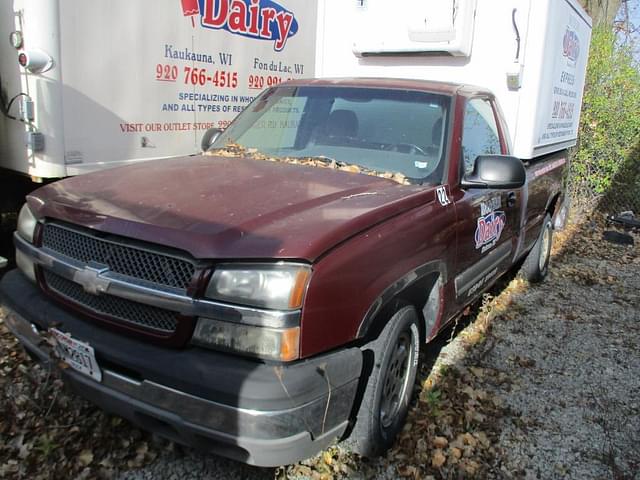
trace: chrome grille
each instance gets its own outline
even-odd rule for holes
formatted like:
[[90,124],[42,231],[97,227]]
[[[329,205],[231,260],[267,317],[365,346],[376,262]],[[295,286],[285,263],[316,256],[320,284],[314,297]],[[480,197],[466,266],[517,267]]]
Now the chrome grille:
[[98,314],[105,315],[126,323],[168,334],[174,333],[177,327],[177,319],[174,312],[108,295],[93,295],[88,293],[79,285],[43,268],[44,280],[51,291]]
[[83,263],[95,262],[108,266],[111,271],[136,279],[140,279],[160,285],[186,290],[190,282],[195,270],[194,264],[184,259],[178,258],[127,244],[125,239],[109,240],[97,237],[90,232],[86,232],[53,223],[48,223],[44,225],[43,236],[43,246],[55,252]]

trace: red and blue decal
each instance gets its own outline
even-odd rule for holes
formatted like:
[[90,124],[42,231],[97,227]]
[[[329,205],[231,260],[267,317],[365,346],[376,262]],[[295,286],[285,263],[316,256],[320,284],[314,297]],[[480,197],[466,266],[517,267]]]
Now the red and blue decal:
[[254,39],[273,41],[275,51],[283,50],[289,37],[293,36],[298,32],[299,24],[294,14],[272,0],[181,0],[184,17],[199,15],[201,27],[226,30],[231,33]]
[[580,43],[578,35],[574,30],[567,28],[563,40],[563,55],[569,59],[570,61],[575,62],[579,56],[580,52]]
[[476,249],[483,248],[483,251],[494,246],[498,241],[504,229],[506,221],[506,214],[502,211],[493,211],[477,219],[477,226],[475,234],[475,245]]

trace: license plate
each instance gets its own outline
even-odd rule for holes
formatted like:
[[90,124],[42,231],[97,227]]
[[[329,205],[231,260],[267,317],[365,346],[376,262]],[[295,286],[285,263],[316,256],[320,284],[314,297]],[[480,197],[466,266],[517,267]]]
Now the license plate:
[[87,343],[78,341],[67,334],[55,329],[49,329],[55,340],[55,353],[73,369],[100,382],[102,377],[102,373],[96,361],[94,349]]

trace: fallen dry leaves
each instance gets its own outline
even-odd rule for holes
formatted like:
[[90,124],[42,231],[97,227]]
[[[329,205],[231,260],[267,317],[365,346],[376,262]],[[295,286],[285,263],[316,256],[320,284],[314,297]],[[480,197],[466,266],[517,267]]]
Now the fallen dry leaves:
[[155,459],[160,450],[169,446],[166,442],[152,442],[150,435],[142,432],[120,418],[108,415],[77,396],[64,385],[58,368],[49,368],[38,365],[26,355],[17,341],[3,323],[4,316],[0,308],[0,478],[23,479],[64,479],[111,478],[123,469],[140,467]]
[[203,154],[208,156],[231,157],[240,157],[273,162],[332,169],[352,173],[359,173],[392,180],[400,184],[406,185],[410,184],[409,180],[401,173],[376,171],[362,166],[341,163],[329,158],[313,157],[307,158],[285,157],[273,157],[260,153],[257,149],[247,148],[237,144],[229,144],[224,149],[210,150]]

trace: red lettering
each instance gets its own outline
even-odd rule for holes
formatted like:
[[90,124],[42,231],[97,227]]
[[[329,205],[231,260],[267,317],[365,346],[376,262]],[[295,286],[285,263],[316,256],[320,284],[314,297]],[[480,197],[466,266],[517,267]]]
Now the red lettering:
[[271,8],[264,8],[261,15],[262,17],[262,28],[260,34],[261,37],[270,39],[272,35],[271,23],[276,15],[275,9]]
[[259,32],[258,28],[259,12],[260,8],[259,3],[260,0],[251,0],[251,5],[249,8],[250,14],[250,18],[249,33],[257,36]]
[[142,132],[143,130],[143,124],[141,123],[120,123],[119,126],[120,128],[122,133],[131,133]]
[[275,43],[275,50],[279,51],[283,49],[289,36],[293,23],[293,14],[286,12],[279,12],[276,18],[278,25],[279,33],[279,37]]
[[246,23],[247,10],[246,5],[243,1],[237,1],[233,0],[231,8],[231,13],[228,20],[229,29],[233,32],[240,32],[245,33],[247,28]]
[[[228,0],[205,0],[204,7],[204,13],[202,20],[205,25],[215,28],[221,28],[225,23],[227,19],[229,8],[229,4]],[[215,10],[216,3],[218,7],[217,12]]]
[[295,16],[290,12],[277,10],[271,7],[260,8],[260,0],[251,0],[248,6],[245,0],[204,0],[204,6],[202,16],[202,25],[214,29],[224,28],[227,24],[230,32],[245,34],[255,37],[275,40],[274,50],[280,51],[284,48],[295,22]]

